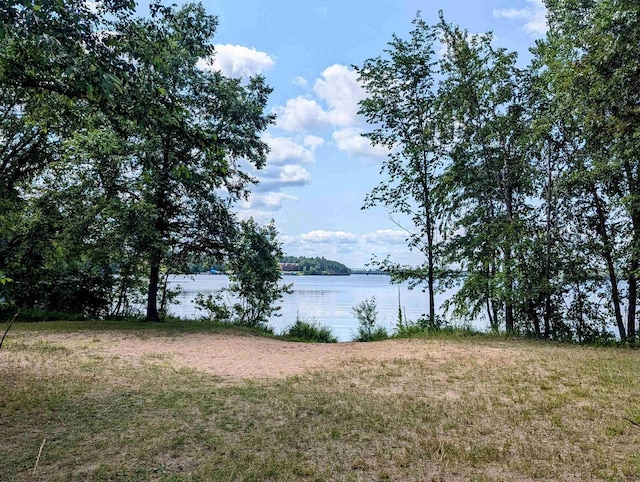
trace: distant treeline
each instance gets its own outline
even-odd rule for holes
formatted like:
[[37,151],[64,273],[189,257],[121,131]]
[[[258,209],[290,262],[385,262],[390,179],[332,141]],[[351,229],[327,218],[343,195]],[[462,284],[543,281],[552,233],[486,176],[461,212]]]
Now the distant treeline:
[[349,275],[352,271],[343,264],[339,262],[325,259],[324,257],[315,257],[311,258],[303,257],[287,256],[282,258],[281,262],[287,264],[297,264],[299,268],[295,271],[310,275]]

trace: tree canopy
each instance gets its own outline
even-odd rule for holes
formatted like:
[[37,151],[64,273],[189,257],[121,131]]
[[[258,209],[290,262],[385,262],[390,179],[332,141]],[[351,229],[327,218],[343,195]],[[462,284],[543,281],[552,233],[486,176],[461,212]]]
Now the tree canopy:
[[[152,1],[148,17],[135,16],[135,2],[114,0],[92,5],[85,1],[6,1],[0,9],[0,106],[4,112],[0,127],[0,166],[2,210],[0,214],[0,276],[4,281],[1,297],[5,306],[77,312],[92,316],[124,315],[146,298],[146,320],[159,321],[165,306],[166,276],[199,258],[225,260],[235,257],[242,230],[232,208],[235,202],[245,197],[256,180],[247,174],[247,167],[263,168],[268,148],[259,136],[275,119],[265,109],[271,89],[259,75],[245,82],[204,67],[214,54],[212,40],[219,22],[198,3],[167,7]],[[257,237],[273,235],[256,229]]]
[[367,94],[360,107],[373,129],[365,135],[375,144],[387,147],[390,153],[381,170],[382,181],[365,200],[365,207],[381,205],[406,216],[409,247],[425,254],[423,266],[401,266],[388,259],[377,262],[397,279],[427,284],[433,322],[433,290],[456,285],[459,289],[445,305],[458,317],[473,319],[484,317],[492,328],[547,337],[582,340],[608,336],[607,324],[613,323],[621,340],[634,343],[637,331],[637,286],[640,234],[638,146],[638,71],[640,19],[638,4],[614,0],[548,0],[549,32],[532,50],[534,57],[528,68],[518,67],[516,53],[495,48],[490,34],[473,34],[446,22],[441,12],[439,24],[427,25],[418,14],[408,40],[393,37],[383,54],[356,68]]

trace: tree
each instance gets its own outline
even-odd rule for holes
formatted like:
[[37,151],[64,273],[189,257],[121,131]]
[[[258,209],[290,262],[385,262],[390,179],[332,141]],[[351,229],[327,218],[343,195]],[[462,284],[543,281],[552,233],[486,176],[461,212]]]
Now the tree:
[[246,86],[237,79],[226,78],[220,73],[200,68],[199,61],[213,56],[211,40],[217,25],[216,17],[207,15],[200,4],[187,4],[178,9],[166,7],[153,3],[150,18],[120,23],[120,30],[128,45],[128,54],[133,70],[124,86],[124,92],[123,115],[136,120],[130,133],[132,174],[141,180],[139,196],[149,213],[143,249],[149,271],[149,281],[146,318],[152,321],[158,321],[158,289],[162,266],[188,254],[201,253],[223,257],[231,248],[235,219],[229,209],[234,200],[247,195],[247,185],[253,181],[241,168],[241,162],[253,164],[258,169],[265,164],[267,147],[258,135],[273,121],[273,116],[264,112],[270,90],[261,77],[252,78]]
[[[584,1],[550,0],[548,4],[550,29],[545,40],[537,45],[537,55],[556,107],[554,114],[562,123],[573,127],[562,139],[563,144],[570,146],[573,154],[568,163],[567,175],[573,189],[573,193],[586,209],[582,213],[588,246],[603,260],[608,277],[611,303],[620,338],[634,343],[637,331],[638,271],[640,264],[640,169],[637,159],[640,135],[640,114],[638,110],[640,88],[635,80],[640,74],[638,45],[640,38],[640,6],[636,3],[617,0]],[[623,304],[627,300],[626,325],[623,317]],[[620,284],[620,274],[626,281],[626,291]]]
[[275,304],[286,293],[291,293],[291,284],[280,285],[281,275],[278,264],[283,255],[281,245],[277,240],[277,232],[273,223],[259,227],[252,218],[241,222],[239,231],[232,255],[228,263],[230,283],[229,290],[237,300],[232,306],[235,317],[235,322],[241,325],[256,327],[265,326],[271,316],[281,308]]
[[106,33],[111,31],[115,20],[123,21],[131,16],[135,8],[135,0],[108,0],[92,4],[83,0],[8,0],[0,4],[0,83],[5,88],[23,89],[33,92],[53,92],[68,98],[79,99],[89,99],[106,104],[114,93],[121,91],[123,78],[128,66],[120,48],[120,38]]
[[361,101],[359,111],[375,129],[365,135],[372,143],[386,148],[390,151],[379,172],[385,178],[366,198],[364,208],[382,205],[387,207],[391,212],[409,216],[413,225],[413,229],[407,229],[409,249],[419,251],[427,258],[422,266],[404,266],[387,259],[377,264],[390,273],[395,281],[411,280],[413,286],[426,281],[429,300],[429,317],[432,323],[436,320],[434,299],[437,282],[441,275],[437,270],[440,261],[436,230],[439,215],[435,195],[437,179],[443,164],[444,156],[439,136],[438,100],[435,87],[437,71],[433,44],[438,36],[437,28],[426,24],[418,14],[414,20],[409,40],[404,40],[394,35],[392,40],[382,56],[366,60],[362,67],[355,67],[368,98]]
[[[57,224],[56,219],[45,220],[40,215],[53,212],[48,208],[42,210],[33,202],[26,203],[23,192],[29,190],[30,183],[48,166],[61,161],[65,141],[76,129],[82,129],[82,120],[88,106],[113,109],[113,93],[121,91],[125,64],[115,37],[106,35],[112,22],[104,19],[126,19],[133,11],[135,2],[113,0],[101,2],[94,11],[88,2],[76,0],[65,2],[47,0],[33,1],[4,1],[0,7],[0,108],[2,112],[0,130],[0,280],[8,276],[14,283],[29,287],[29,293],[37,286],[36,277],[27,282],[22,275],[36,276],[33,270],[23,271],[24,264],[16,262],[21,253],[31,252],[39,260],[44,253],[33,251],[36,245],[46,250],[47,244],[41,244],[39,234],[31,231],[32,220],[28,216],[35,216],[40,226]],[[2,287],[5,300],[10,300],[9,292],[22,293],[13,282]],[[52,301],[59,301],[51,290],[45,288],[40,294],[49,296]],[[41,214],[33,214],[33,207]],[[33,267],[33,260],[27,260]]]
[[527,197],[531,193],[530,172],[525,142],[526,127],[521,88],[523,77],[516,65],[516,53],[492,47],[491,34],[470,36],[465,30],[447,24],[441,15],[440,27],[446,52],[441,63],[442,80],[439,91],[444,129],[441,135],[451,161],[443,173],[440,201],[447,213],[443,229],[447,239],[447,262],[466,271],[461,288],[454,298],[458,314],[478,315],[484,307],[492,329],[497,330],[503,320],[507,333],[515,330],[514,308],[521,293],[517,277],[517,243],[523,238],[528,210]]
[[[159,320],[160,276],[194,258],[209,256],[220,259],[232,250],[237,221],[230,209],[234,201],[246,195],[253,180],[242,166],[263,167],[268,146],[258,136],[274,119],[264,112],[270,90],[261,77],[252,78],[247,85],[198,66],[213,55],[212,39],[218,19],[205,13],[201,5],[189,3],[179,8],[152,3],[150,18],[133,18],[134,2],[117,0],[101,1],[96,8],[83,1],[62,2],[46,0],[3,3],[0,7],[0,99],[4,113],[0,155],[3,203],[0,219],[0,278],[12,277],[12,269],[17,270],[16,285],[31,286],[40,293],[30,302],[45,306],[43,284],[31,283],[33,274],[65,270],[75,264],[99,274],[111,289],[116,314],[125,312],[130,293],[144,272],[148,278],[147,320]],[[31,271],[23,269],[26,253],[31,253]],[[36,219],[41,233],[34,237]]]

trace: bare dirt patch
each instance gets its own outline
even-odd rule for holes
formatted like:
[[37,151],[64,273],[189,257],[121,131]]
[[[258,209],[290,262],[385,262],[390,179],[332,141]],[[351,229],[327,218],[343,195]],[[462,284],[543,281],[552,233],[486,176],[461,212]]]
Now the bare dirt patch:
[[498,362],[504,365],[514,363],[523,353],[511,347],[507,349],[498,346],[472,345],[445,343],[435,340],[390,340],[372,343],[350,343],[328,344],[295,343],[259,337],[215,334],[182,334],[171,336],[140,335],[109,332],[82,332],[70,334],[31,334],[32,339],[39,339],[76,351],[85,351],[92,355],[117,357],[135,363],[152,360],[170,361],[178,366],[187,367],[224,377],[247,379],[283,377],[321,370],[339,369],[353,363],[377,365],[386,362],[402,360],[424,361],[438,365],[454,359],[465,359],[474,364],[481,365]]

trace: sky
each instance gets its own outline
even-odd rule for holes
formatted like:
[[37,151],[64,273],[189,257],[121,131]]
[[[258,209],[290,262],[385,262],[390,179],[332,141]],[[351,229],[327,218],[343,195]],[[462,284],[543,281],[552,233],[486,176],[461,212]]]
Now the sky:
[[421,264],[423,260],[419,253],[410,253],[405,240],[412,226],[401,219],[392,217],[384,207],[361,210],[367,193],[383,180],[379,170],[387,152],[371,146],[361,134],[369,129],[365,120],[357,114],[359,101],[365,97],[352,66],[361,66],[366,59],[381,55],[394,34],[406,39],[417,10],[431,24],[438,23],[438,10],[443,10],[445,19],[474,33],[493,31],[495,45],[519,52],[522,67],[530,58],[528,50],[546,32],[545,11],[542,0],[383,0],[369,2],[353,0],[203,0],[207,13],[219,16],[219,27],[214,39],[216,54],[212,67],[230,76],[246,79],[255,74],[264,75],[272,89],[268,111],[277,114],[276,123],[262,136],[271,148],[266,167],[255,174],[260,180],[248,201],[239,203],[238,212],[241,218],[253,217],[262,224],[274,219],[285,254],[296,256],[320,256],[339,261],[352,268],[363,268],[374,255],[381,259],[387,256],[400,263]]

